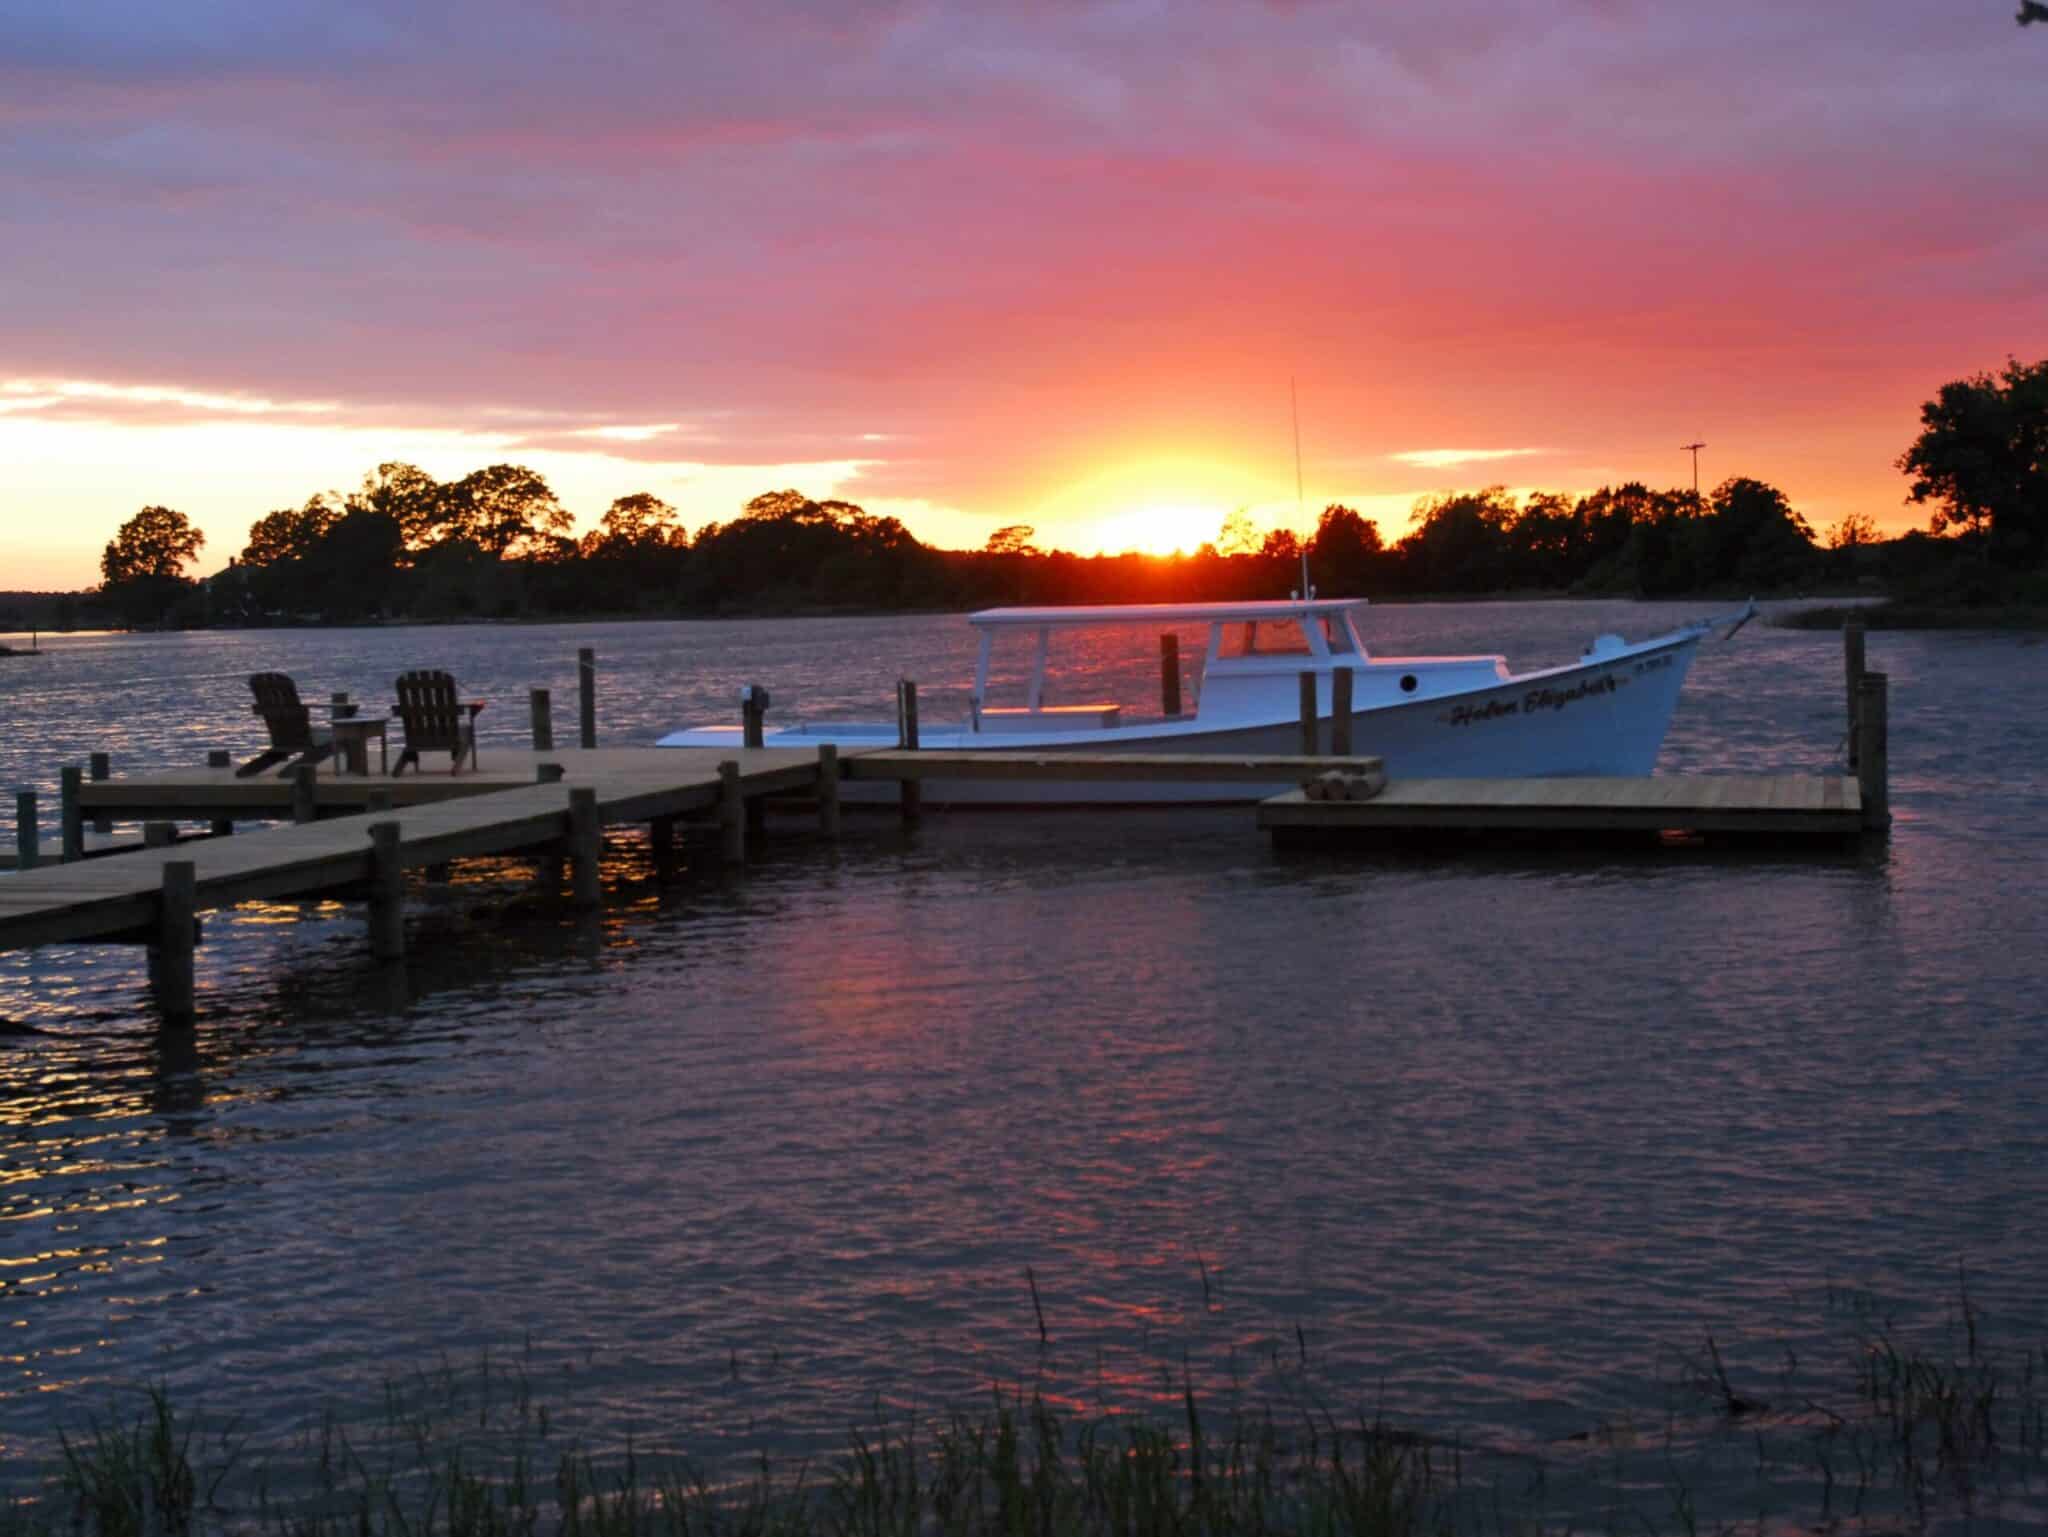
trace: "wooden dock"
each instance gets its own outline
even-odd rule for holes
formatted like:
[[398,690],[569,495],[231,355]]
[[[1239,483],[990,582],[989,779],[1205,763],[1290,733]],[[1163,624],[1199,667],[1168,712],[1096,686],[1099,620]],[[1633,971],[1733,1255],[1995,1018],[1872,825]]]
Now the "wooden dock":
[[1367,800],[1311,801],[1299,790],[1264,801],[1258,809],[1258,824],[1282,842],[1304,835],[1486,830],[1531,833],[1665,833],[1738,835],[1753,837],[1858,837],[1865,829],[1863,797],[1856,778],[1831,776],[1674,776],[1635,778],[1473,779],[1395,780]]
[[[120,940],[148,943],[159,1006],[170,1023],[193,1017],[193,956],[200,910],[342,890],[367,897],[372,953],[387,960],[404,954],[404,874],[469,857],[525,852],[568,861],[574,905],[597,907],[603,828],[644,823],[659,861],[672,848],[679,821],[715,819],[721,859],[740,863],[770,798],[808,798],[827,837],[838,835],[843,780],[897,781],[903,817],[917,818],[926,781],[1304,784],[1258,805],[1257,821],[1278,843],[1333,835],[1443,831],[1559,834],[1686,833],[1846,839],[1888,824],[1886,678],[1862,671],[1861,629],[1844,636],[1849,663],[1854,775],[1384,781],[1379,759],[1348,754],[1243,755],[919,750],[914,684],[899,685],[900,746],[856,749],[761,747],[761,708],[749,705],[743,748],[554,748],[544,692],[534,691],[534,749],[490,747],[484,765],[464,772],[350,773],[329,764],[241,777],[217,751],[206,766],[167,766],[113,779],[105,754],[62,771],[60,838],[51,846],[38,824],[33,790],[19,792],[16,846],[22,868],[0,880],[0,951],[63,942]],[[592,656],[582,652],[581,740],[595,744]],[[1319,746],[1312,691],[1304,688],[1303,747]],[[136,848],[132,830],[109,840],[116,824],[138,824],[144,837]],[[206,835],[183,836],[177,824],[204,824]],[[1311,796],[1334,782],[1347,798]]]

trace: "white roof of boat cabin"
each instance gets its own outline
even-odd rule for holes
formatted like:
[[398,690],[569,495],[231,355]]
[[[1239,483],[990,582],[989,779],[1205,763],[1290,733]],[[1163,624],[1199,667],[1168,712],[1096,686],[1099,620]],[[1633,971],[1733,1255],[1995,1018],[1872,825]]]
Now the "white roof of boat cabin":
[[977,627],[1018,626],[1047,628],[1183,622],[1200,623],[1302,619],[1321,614],[1334,614],[1365,606],[1367,600],[1352,598],[1314,598],[1180,604],[1073,605],[1040,607],[1011,607],[987,609],[968,615],[969,622]]

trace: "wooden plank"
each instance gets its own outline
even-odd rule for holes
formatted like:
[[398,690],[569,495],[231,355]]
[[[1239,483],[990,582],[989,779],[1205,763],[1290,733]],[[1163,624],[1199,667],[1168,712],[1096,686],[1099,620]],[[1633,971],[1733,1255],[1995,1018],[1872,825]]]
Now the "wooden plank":
[[1297,791],[1261,803],[1259,825],[1267,830],[1313,828],[1566,830],[1851,833],[1859,816],[1848,804],[1847,787],[1839,776],[1748,775],[1593,779],[1392,781],[1376,799],[1363,802],[1312,802]]

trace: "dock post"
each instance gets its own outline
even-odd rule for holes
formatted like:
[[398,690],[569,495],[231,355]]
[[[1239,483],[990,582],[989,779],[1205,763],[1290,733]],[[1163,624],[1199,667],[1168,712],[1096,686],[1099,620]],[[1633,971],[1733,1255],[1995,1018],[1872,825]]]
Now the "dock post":
[[[231,767],[232,755],[226,749],[213,749],[208,752],[207,764],[209,768],[219,769]],[[210,832],[214,837],[232,835],[234,828],[233,820],[226,818],[213,818],[210,824]]]
[[674,858],[676,817],[671,816],[660,816],[651,819],[648,824],[648,834],[650,854],[658,875],[665,872],[672,866]]
[[536,752],[552,751],[554,747],[551,713],[551,692],[545,688],[532,688],[530,692],[530,710],[532,745]]
[[597,743],[595,702],[596,666],[594,649],[585,647],[578,650],[579,716],[579,745],[586,750],[595,749]]
[[1316,675],[1311,671],[1302,671],[1299,675],[1299,703],[1301,744],[1300,751],[1305,756],[1318,756],[1319,749],[1318,708]]
[[585,911],[601,906],[600,865],[602,834],[595,787],[579,786],[569,789],[569,838],[572,869],[572,895],[574,906]]
[[765,744],[765,716],[768,700],[767,690],[749,683],[741,692],[743,747],[751,749],[762,748]]
[[[104,751],[90,753],[88,762],[89,779],[96,782],[110,778],[110,755]],[[111,818],[105,815],[97,815],[93,822],[93,830],[102,835],[111,833],[113,824]]]
[[80,799],[83,773],[79,765],[69,764],[60,769],[61,800],[61,859],[66,863],[80,861],[84,855],[83,841],[84,825]]
[[837,840],[841,833],[840,771],[836,744],[821,743],[818,750],[818,772],[817,795],[820,832],[829,839]]
[[24,787],[16,792],[16,868],[23,872],[37,867],[40,856],[40,833],[38,821],[37,791]]
[[1847,701],[1847,764],[1852,771],[1857,768],[1859,760],[1859,734],[1858,717],[1861,682],[1866,672],[1865,624],[1861,618],[1852,616],[1845,621],[1842,629]]
[[1182,714],[1182,703],[1178,635],[1172,631],[1160,635],[1160,657],[1163,713],[1171,719]]
[[292,773],[291,809],[293,822],[299,824],[311,823],[317,819],[316,778],[317,770],[314,764],[301,763],[294,766]]
[[1880,831],[1890,825],[1888,798],[1888,675],[1882,671],[1866,671],[1861,676],[1858,698],[1856,763],[1865,828]]
[[[919,748],[919,729],[916,685],[913,680],[901,679],[897,685],[899,748],[913,752]],[[922,817],[922,787],[920,781],[906,777],[900,783],[900,808],[903,821],[916,822]]]
[[536,765],[536,784],[549,784],[562,782],[565,776],[565,766],[559,763],[545,762]]
[[1334,756],[1349,757],[1353,752],[1353,712],[1354,672],[1347,666],[1334,669],[1331,675],[1331,712],[1330,751]]
[[721,830],[721,848],[723,859],[732,864],[743,863],[746,855],[746,818],[739,764],[731,759],[719,763],[717,769],[720,785],[719,819]]
[[177,825],[169,820],[153,820],[144,822],[143,829],[144,848],[158,848],[172,846],[177,840]]
[[367,832],[372,844],[369,902],[369,927],[372,954],[379,962],[400,959],[404,953],[403,867],[400,850],[400,826],[395,820],[372,823]]
[[169,860],[162,867],[158,921],[152,971],[157,1000],[166,1024],[189,1027],[195,1016],[194,952],[196,941],[196,867],[192,860]]

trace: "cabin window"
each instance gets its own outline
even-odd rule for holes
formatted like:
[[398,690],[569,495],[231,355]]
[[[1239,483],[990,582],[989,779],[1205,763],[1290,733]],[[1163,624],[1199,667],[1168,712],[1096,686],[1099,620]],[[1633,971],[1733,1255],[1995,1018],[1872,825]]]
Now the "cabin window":
[[1308,637],[1300,621],[1293,619],[1250,621],[1226,626],[1219,655],[1225,658],[1251,656],[1294,655],[1311,655]]

